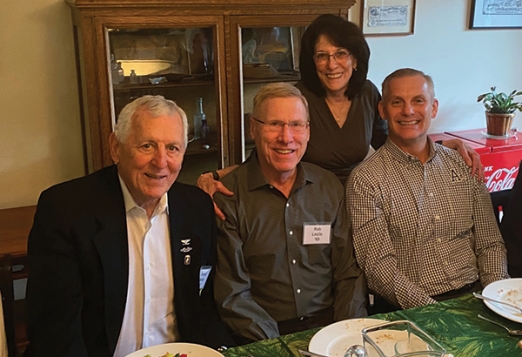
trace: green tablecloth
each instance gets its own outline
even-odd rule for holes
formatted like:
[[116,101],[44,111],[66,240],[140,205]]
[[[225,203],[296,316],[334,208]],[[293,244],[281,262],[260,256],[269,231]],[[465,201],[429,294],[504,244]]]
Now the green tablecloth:
[[[522,350],[516,346],[521,337],[513,337],[508,335],[507,331],[477,317],[478,313],[493,320],[500,322],[509,328],[516,329],[522,329],[522,324],[510,321],[492,312],[479,300],[469,294],[459,298],[421,307],[384,314],[379,314],[372,317],[390,321],[407,319],[415,323],[421,328],[444,346],[456,357],[499,357],[522,356]],[[315,329],[261,341],[243,346],[231,348],[224,352],[225,357],[275,357],[293,357],[300,356],[298,349],[308,349],[308,344],[313,335],[321,329]]]

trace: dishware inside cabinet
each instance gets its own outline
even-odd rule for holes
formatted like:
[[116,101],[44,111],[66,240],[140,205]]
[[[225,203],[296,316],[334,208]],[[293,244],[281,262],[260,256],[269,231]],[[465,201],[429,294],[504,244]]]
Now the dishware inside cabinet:
[[[216,169],[220,166],[219,147],[219,121],[216,114],[217,108],[213,64],[213,37],[212,28],[108,28],[107,32],[108,44],[107,53],[109,60],[108,76],[110,80],[112,109],[115,123],[123,107],[134,100],[145,95],[160,95],[175,102],[187,114],[188,132],[188,143],[182,169],[178,178],[180,182],[195,184],[198,177],[202,172]],[[200,97],[202,100],[210,133],[204,142],[199,137],[199,127],[195,131],[193,118],[196,110],[196,102]]]
[[242,127],[243,159],[247,158],[255,146],[250,134],[250,114],[253,108],[253,99],[260,88],[269,83],[278,82],[288,82],[294,85],[300,79],[299,64],[300,40],[307,26],[288,26],[246,25],[247,21],[240,29],[241,38],[240,43],[240,54],[242,66],[242,102],[242,113],[243,123]]

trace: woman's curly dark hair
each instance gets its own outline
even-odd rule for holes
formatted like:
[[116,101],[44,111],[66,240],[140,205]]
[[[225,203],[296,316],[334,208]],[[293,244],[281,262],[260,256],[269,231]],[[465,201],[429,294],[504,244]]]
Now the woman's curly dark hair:
[[306,88],[321,97],[326,96],[326,92],[317,74],[313,57],[317,40],[322,35],[326,36],[334,46],[346,48],[357,59],[357,70],[352,73],[345,95],[351,100],[360,93],[367,77],[370,49],[361,31],[357,25],[344,19],[339,16],[331,14],[324,14],[316,18],[308,27],[304,33],[301,42],[301,50],[299,58],[299,63],[302,81]]

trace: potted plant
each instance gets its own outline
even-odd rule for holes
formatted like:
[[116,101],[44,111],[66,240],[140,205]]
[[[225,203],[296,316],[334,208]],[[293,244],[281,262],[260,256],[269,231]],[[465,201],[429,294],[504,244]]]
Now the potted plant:
[[486,109],[487,129],[487,134],[494,136],[508,136],[515,113],[516,109],[522,112],[522,102],[516,102],[515,99],[516,96],[522,95],[522,91],[513,91],[508,95],[503,92],[496,92],[496,87],[491,87],[491,92],[479,95],[476,102],[483,102]]

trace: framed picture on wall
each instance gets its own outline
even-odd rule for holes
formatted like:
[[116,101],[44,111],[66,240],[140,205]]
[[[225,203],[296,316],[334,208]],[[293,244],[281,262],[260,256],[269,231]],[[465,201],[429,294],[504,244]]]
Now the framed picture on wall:
[[469,25],[470,29],[506,28],[522,28],[522,1],[506,0],[472,0]]
[[385,35],[410,35],[414,33],[415,0],[363,0],[361,11],[361,24],[363,33],[370,36]]

